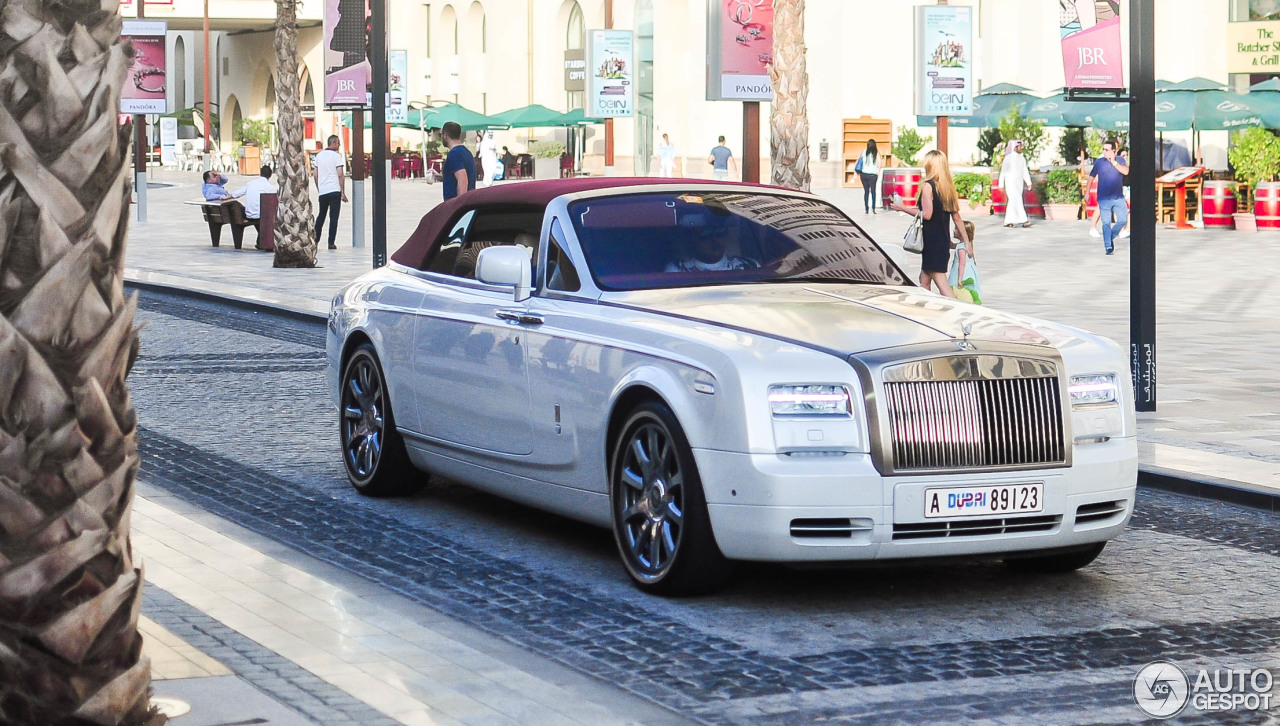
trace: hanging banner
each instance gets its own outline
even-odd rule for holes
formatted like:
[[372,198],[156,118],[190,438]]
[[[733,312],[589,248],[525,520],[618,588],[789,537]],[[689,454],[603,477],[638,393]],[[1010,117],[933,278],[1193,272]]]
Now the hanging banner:
[[369,46],[369,0],[325,0],[323,26],[325,82],[324,102],[326,109],[372,108],[372,72],[368,58]]
[[592,30],[587,33],[586,55],[588,63],[585,116],[589,118],[604,118],[627,117],[634,115],[634,73],[633,32],[626,30]]
[[1077,89],[1124,89],[1121,31],[1118,0],[1058,0],[1061,44],[1065,78],[1065,87]]
[[121,33],[124,39],[132,42],[134,52],[133,61],[128,71],[128,76],[121,93],[120,112],[126,114],[163,114],[168,112],[166,100],[166,52],[165,39],[167,28],[167,21],[137,20],[123,20]]
[[774,29],[774,15],[772,0],[708,0],[706,100],[773,101],[773,92],[767,66],[772,63]]
[[159,119],[161,156],[161,163],[166,166],[176,164],[177,160],[176,154],[178,141],[178,119],[174,117],[164,117]]
[[407,50],[389,50],[388,102],[386,108],[386,123],[407,123],[408,115],[407,62]]
[[972,8],[963,6],[920,6],[916,8],[915,41],[916,116],[969,116],[973,114],[972,48]]

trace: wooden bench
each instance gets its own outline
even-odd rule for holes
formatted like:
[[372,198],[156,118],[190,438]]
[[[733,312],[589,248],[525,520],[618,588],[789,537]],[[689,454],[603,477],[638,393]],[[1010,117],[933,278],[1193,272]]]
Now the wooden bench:
[[203,216],[209,227],[212,246],[219,247],[221,231],[224,224],[230,224],[235,249],[242,249],[244,227],[255,226],[255,220],[250,220],[245,217],[243,205],[239,202],[231,200],[219,201],[186,201],[185,204],[201,207]]

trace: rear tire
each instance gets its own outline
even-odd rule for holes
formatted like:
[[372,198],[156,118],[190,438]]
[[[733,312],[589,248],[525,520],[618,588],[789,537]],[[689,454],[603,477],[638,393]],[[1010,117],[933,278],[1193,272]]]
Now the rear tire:
[[610,504],[614,536],[626,571],[638,588],[649,593],[673,596],[701,594],[715,590],[727,581],[733,569],[715,542],[697,469],[689,443],[670,408],[659,402],[645,402],[630,412],[613,447],[610,463]]
[[1093,545],[1081,550],[1053,555],[1009,559],[1005,561],[1006,565],[1015,572],[1026,574],[1062,574],[1076,571],[1089,565],[1099,556],[1105,547],[1106,542]]
[[425,477],[413,467],[408,457],[402,436],[397,431],[385,379],[373,346],[367,342],[355,349],[344,365],[341,382],[339,421],[344,464],[349,479],[356,490],[362,495],[378,497],[408,495],[422,488]]

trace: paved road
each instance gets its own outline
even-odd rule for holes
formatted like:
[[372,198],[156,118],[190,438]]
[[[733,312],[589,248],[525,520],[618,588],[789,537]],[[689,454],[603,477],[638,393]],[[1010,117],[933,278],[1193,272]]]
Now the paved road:
[[[745,568],[727,590],[713,597],[679,601],[646,597],[632,588],[618,563],[610,534],[453,485],[435,486],[412,498],[384,501],[360,498],[347,485],[337,453],[336,420],[322,389],[322,325],[150,293],[142,294],[143,346],[130,383],[140,417],[144,480],[215,514],[307,552],[451,616],[695,720],[711,723],[1133,723],[1142,719],[1132,700],[1131,682],[1139,666],[1164,657],[1187,667],[1280,667],[1280,528],[1274,515],[1154,492],[1142,492],[1133,526],[1086,571],[1067,577],[1020,577],[996,563],[951,563],[905,568],[796,571],[774,566]],[[1180,723],[1280,722],[1280,705],[1269,714],[1184,715]]]

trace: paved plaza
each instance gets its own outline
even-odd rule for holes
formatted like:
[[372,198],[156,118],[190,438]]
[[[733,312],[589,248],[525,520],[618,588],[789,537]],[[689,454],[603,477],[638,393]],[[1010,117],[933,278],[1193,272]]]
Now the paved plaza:
[[[620,569],[608,532],[543,515],[462,487],[433,487],[411,498],[381,501],[356,496],[343,475],[331,410],[323,391],[323,316],[334,291],[369,267],[370,249],[352,249],[347,205],[337,251],[320,250],[315,270],[276,270],[246,230],[246,249],[212,248],[197,209],[180,203],[199,195],[196,174],[157,174],[149,194],[150,221],[130,228],[127,278],[316,314],[296,320],[148,289],[141,292],[142,351],[129,383],[138,409],[143,460],[133,539],[148,568],[144,635],[160,676],[157,693],[195,706],[176,726],[256,721],[269,724],[802,723],[1130,723],[1140,720],[1129,689],[1137,666],[1162,657],[1184,664],[1279,668],[1279,541],[1271,514],[1143,489],[1131,528],[1088,570],[1066,579],[1015,577],[994,562],[816,573],[773,567],[747,569],[724,594],[687,601],[660,600],[635,592]],[[1241,276],[1236,268],[1266,269],[1280,262],[1280,234],[1160,231],[1160,411],[1141,416],[1142,467],[1262,490],[1280,480],[1280,437],[1273,375],[1277,325],[1262,302],[1276,286],[1268,275]],[[1128,246],[1108,258],[1083,223],[1039,223],[1031,229],[1005,229],[993,218],[976,219],[986,301],[992,306],[1082,326],[1126,341]],[[392,251],[439,198],[440,186],[394,180],[389,225]],[[850,213],[914,275],[918,263],[895,246],[907,222],[897,214],[862,215],[858,190],[818,190]],[[1184,723],[1259,723],[1269,716],[1257,713],[1183,717]]]

